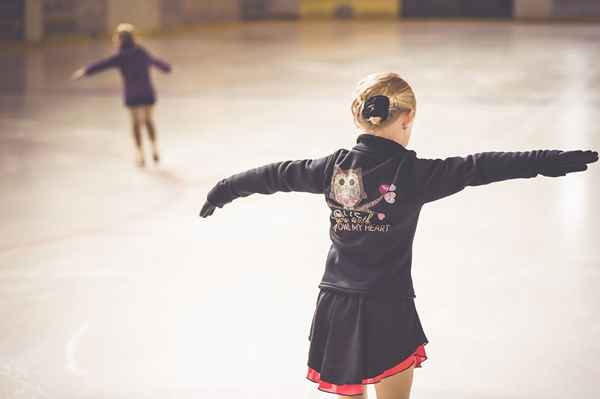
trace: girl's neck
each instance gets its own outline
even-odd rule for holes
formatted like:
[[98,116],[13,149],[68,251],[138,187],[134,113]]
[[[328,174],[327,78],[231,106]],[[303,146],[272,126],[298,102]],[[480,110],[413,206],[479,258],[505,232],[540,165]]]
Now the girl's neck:
[[408,136],[404,134],[399,134],[384,130],[379,130],[381,131],[373,132],[366,132],[364,133],[375,135],[373,136],[378,136],[398,143],[405,147],[408,145]]

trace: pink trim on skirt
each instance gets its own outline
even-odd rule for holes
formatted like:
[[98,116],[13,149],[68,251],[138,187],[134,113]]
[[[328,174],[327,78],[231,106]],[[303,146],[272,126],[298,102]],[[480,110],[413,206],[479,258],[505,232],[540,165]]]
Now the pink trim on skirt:
[[413,353],[401,362],[391,368],[384,371],[375,377],[363,379],[361,384],[352,384],[338,385],[325,381],[321,380],[319,372],[309,367],[306,378],[313,382],[318,383],[318,389],[325,392],[348,396],[355,395],[360,395],[364,392],[363,384],[372,384],[380,382],[384,378],[397,374],[407,369],[413,365],[417,368],[421,368],[421,363],[427,359],[427,356],[423,345],[419,345]]

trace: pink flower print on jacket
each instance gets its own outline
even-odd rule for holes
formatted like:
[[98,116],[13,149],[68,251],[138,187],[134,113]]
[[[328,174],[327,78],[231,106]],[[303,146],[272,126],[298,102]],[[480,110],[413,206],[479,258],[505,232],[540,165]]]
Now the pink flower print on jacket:
[[[379,191],[381,195],[387,203],[391,204],[395,203],[396,197],[396,192],[395,194],[396,186],[393,184],[383,184],[379,186]],[[379,212],[378,211],[377,216],[380,221],[383,221],[386,217],[385,213]]]
[[393,184],[388,185],[384,184],[383,184],[379,186],[379,190],[380,194],[384,197],[385,201],[391,204],[395,203],[396,195],[395,191],[397,187]]

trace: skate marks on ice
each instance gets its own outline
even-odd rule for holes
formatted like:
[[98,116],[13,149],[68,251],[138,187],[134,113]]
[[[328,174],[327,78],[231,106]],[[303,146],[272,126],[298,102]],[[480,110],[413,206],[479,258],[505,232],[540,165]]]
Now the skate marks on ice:
[[76,355],[77,349],[83,336],[89,328],[89,322],[84,322],[74,333],[69,339],[65,347],[66,367],[68,371],[72,374],[76,376],[83,376],[89,373],[86,370],[82,369],[77,362]]
[[45,399],[51,397],[40,383],[36,377],[31,374],[27,369],[23,368],[14,362],[0,363],[0,399]]
[[[137,206],[128,211],[126,211],[117,218],[94,220],[92,225],[86,226],[79,226],[69,230],[58,233],[45,234],[41,237],[15,238],[14,243],[9,240],[3,240],[0,244],[0,256],[16,251],[53,244],[70,240],[93,237],[114,232],[125,226],[161,216],[167,213],[185,198],[187,189],[194,186],[179,173],[166,169],[151,169],[137,172],[139,179],[145,179],[146,183],[158,185],[163,193],[151,197],[160,199],[145,206]],[[126,200],[127,206],[131,206],[133,201]]]

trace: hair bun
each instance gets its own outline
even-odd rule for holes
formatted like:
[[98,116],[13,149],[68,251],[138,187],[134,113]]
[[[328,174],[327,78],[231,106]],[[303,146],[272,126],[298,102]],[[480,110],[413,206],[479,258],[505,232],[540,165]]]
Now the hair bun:
[[363,108],[362,115],[364,119],[375,125],[379,125],[379,124],[387,119],[389,115],[389,111],[390,101],[388,97],[384,95],[377,95],[368,98],[365,103]]
[[375,125],[379,125],[383,120],[383,118],[379,116],[372,116],[368,118],[368,120],[371,124]]

